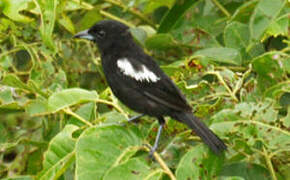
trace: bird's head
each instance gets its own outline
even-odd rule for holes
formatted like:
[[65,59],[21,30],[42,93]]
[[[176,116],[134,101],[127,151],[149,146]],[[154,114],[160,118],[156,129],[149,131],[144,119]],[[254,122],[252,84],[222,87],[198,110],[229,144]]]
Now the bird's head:
[[127,42],[125,41],[132,37],[129,31],[129,27],[117,21],[111,20],[102,20],[97,23],[90,28],[86,30],[84,30],[78,33],[74,36],[74,38],[78,38],[90,40],[95,42],[101,50],[105,50],[104,49],[109,47],[114,43],[119,40],[120,44]]

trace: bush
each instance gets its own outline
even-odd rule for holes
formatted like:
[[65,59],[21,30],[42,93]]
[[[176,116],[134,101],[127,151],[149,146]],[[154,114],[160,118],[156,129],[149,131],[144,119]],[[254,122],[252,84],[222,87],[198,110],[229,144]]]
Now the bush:
[[[0,4],[1,11],[0,38],[1,47],[0,58],[0,114],[0,178],[13,179],[144,179],[246,179],[282,179],[290,179],[290,143],[290,103],[289,8],[286,0],[227,0],[223,1],[213,0],[162,1],[70,0],[2,0]],[[71,39],[75,33],[89,27],[100,20],[108,18],[118,20],[128,25],[137,42],[145,48],[147,53],[153,56],[161,67],[176,83],[185,94],[195,113],[199,117],[217,134],[227,143],[228,151],[217,157],[185,126],[169,118],[154,160],[148,158],[148,145],[153,144],[158,125],[156,119],[149,117],[142,117],[137,124],[126,124],[126,119],[136,114],[120,103],[112,94],[105,81],[98,52],[94,44],[88,41]]]

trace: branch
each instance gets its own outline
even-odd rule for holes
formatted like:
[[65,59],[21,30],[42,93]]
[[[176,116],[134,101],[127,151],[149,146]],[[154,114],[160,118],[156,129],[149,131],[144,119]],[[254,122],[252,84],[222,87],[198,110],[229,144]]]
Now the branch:
[[94,125],[92,124],[91,123],[80,116],[72,111],[71,110],[70,108],[67,108],[62,110],[67,114],[71,115],[76,118],[90,127],[91,127]]
[[121,22],[126,25],[130,27],[135,27],[135,25],[133,25],[133,24],[118,17],[114,15],[103,10],[100,10],[100,14],[111,19]]
[[[176,180],[176,178],[167,165],[163,160],[159,154],[155,151],[153,154],[153,155],[155,159],[160,165],[161,167],[164,171],[169,176],[171,180]],[[150,152],[150,149],[146,146],[148,145],[144,146],[145,150],[149,152]]]
[[218,0],[212,0],[213,3],[224,13],[227,17],[231,17],[231,14],[220,4]]
[[269,169],[273,180],[277,180],[277,179],[273,166],[271,161],[271,157],[266,150],[264,146],[263,148],[263,154],[265,158],[266,162],[267,165]]
[[104,0],[104,1],[109,3],[120,7],[124,9],[129,11],[132,14],[140,19],[144,22],[155,28],[155,24],[152,22],[145,16],[141,13],[137,11],[133,8],[128,8],[126,5],[119,1],[113,0]]

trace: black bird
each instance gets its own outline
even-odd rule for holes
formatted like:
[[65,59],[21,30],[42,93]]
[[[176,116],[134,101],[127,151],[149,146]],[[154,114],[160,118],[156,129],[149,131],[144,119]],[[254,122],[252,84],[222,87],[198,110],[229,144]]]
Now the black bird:
[[108,83],[114,94],[121,102],[133,110],[137,112],[157,118],[160,124],[154,146],[152,148],[150,154],[152,154],[157,149],[159,140],[165,121],[163,116],[169,116],[188,126],[209,146],[212,151],[218,154],[227,148],[223,141],[216,135],[202,122],[192,114],[192,110],[184,96],[170,78],[160,69],[151,56],[147,55],[140,46],[136,44],[129,30],[129,27],[117,21],[111,20],[103,20],[88,29],[78,33],[73,37],[77,38],[81,38],[90,40],[96,43],[101,54],[101,58],[103,70]]

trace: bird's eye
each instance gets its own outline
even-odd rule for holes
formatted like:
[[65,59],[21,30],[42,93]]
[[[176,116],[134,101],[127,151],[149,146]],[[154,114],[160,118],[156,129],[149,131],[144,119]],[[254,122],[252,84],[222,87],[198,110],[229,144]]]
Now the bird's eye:
[[100,38],[103,38],[105,35],[106,34],[105,31],[101,30],[97,32],[97,36]]

